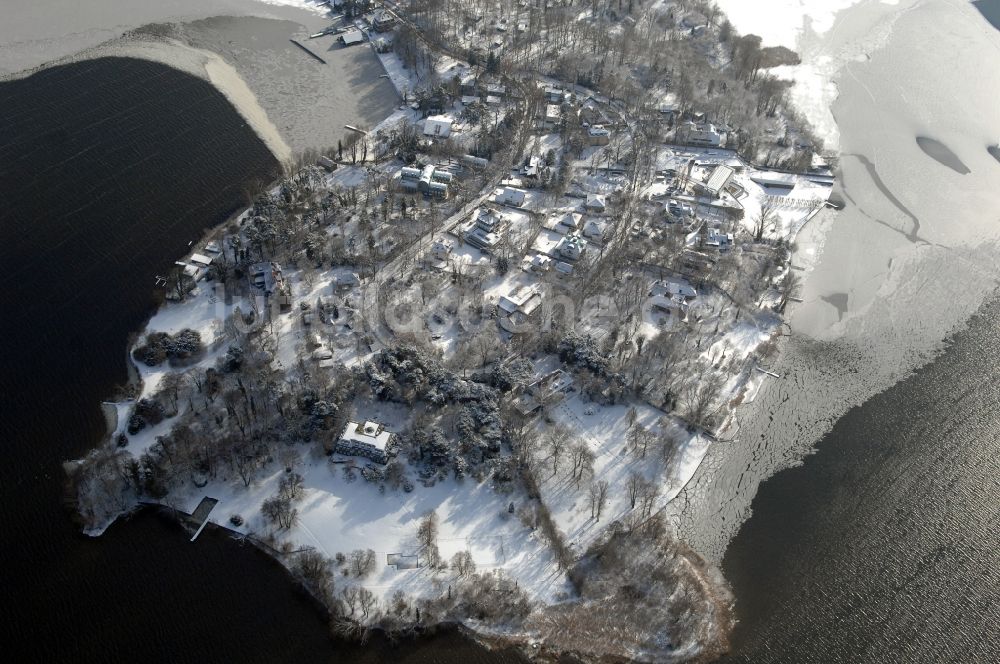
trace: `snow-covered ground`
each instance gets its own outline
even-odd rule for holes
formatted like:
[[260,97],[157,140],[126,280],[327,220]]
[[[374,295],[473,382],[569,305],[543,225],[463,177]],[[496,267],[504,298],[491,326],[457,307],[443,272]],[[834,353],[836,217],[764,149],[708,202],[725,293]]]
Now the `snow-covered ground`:
[[330,12],[328,3],[321,3],[315,0],[245,0],[249,4],[256,3],[260,3],[278,6],[294,7],[306,10],[321,16],[328,16]]
[[[625,486],[631,473],[636,473],[659,486],[660,492],[656,505],[658,509],[673,500],[696,471],[711,442],[703,436],[688,433],[662,411],[640,402],[601,406],[585,401],[577,394],[552,407],[551,416],[554,421],[565,426],[595,454],[594,476],[607,481],[614,488],[609,494],[609,502],[600,521],[592,518],[588,498],[588,483],[577,485],[562,472],[556,476],[542,476],[541,488],[545,502],[570,545],[579,553],[583,553],[608,524],[632,512]],[[683,440],[679,445],[680,452],[667,469],[651,447],[645,458],[626,449],[626,435],[630,427],[628,414],[633,407],[636,411],[636,425],[658,433],[662,430],[661,419],[665,418],[671,431]]]
[[[834,82],[838,71],[852,60],[865,58],[867,53],[885,42],[891,32],[891,19],[900,0],[754,0],[717,0],[717,4],[740,33],[760,35],[764,46],[784,46],[798,52],[802,60],[801,65],[773,68],[770,73],[795,81],[792,96],[795,107],[805,114],[831,150],[839,147],[839,130],[829,109],[839,93]],[[862,4],[885,16],[885,21],[875,22],[865,31],[860,33],[851,28],[840,30],[844,10]]]
[[[783,46],[795,50],[802,33],[807,30],[819,34],[825,33],[834,27],[838,12],[866,0],[755,0],[751,2],[746,0],[715,0],[718,6],[741,34],[755,34],[761,37],[764,46]],[[885,4],[897,4],[898,0],[877,0]]]
[[[519,497],[499,495],[488,483],[478,484],[474,479],[438,481],[432,488],[417,484],[411,493],[387,489],[384,493],[361,478],[349,482],[343,475],[343,465],[330,463],[326,457],[314,458],[305,452],[293,467],[305,479],[305,495],[298,505],[298,520],[290,530],[280,532],[280,541],[289,543],[294,551],[310,546],[328,558],[357,549],[372,549],[376,554],[375,571],[365,578],[348,581],[372,591],[381,600],[387,600],[398,589],[413,597],[439,595],[441,585],[452,580],[452,572],[436,573],[426,567],[403,569],[387,564],[388,554],[415,556],[421,551],[416,539],[418,522],[427,511],[436,510],[439,526],[438,547],[445,562],[459,551],[469,551],[478,571],[497,570],[517,580],[539,602],[552,603],[558,594],[567,590],[565,578],[556,568],[547,546],[507,510],[510,500],[520,501]],[[205,494],[219,500],[209,520],[238,532],[262,534],[270,529],[260,511],[262,501],[276,493],[285,468],[274,466],[248,490],[236,476],[170,498],[170,504],[190,514]],[[245,521],[239,528],[228,522],[230,515],[239,514]]]

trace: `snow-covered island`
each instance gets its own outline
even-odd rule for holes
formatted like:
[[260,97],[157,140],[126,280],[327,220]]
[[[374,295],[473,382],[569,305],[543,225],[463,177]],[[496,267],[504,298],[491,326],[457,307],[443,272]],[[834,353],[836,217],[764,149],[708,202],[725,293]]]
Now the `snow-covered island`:
[[725,650],[730,601],[720,575],[676,537],[664,509],[680,496],[711,444],[733,444],[728,414],[754,395],[781,337],[781,314],[798,287],[788,256],[797,232],[827,201],[834,181],[817,142],[786,102],[787,84],[767,75],[769,55],[756,38],[739,36],[709,2],[688,0],[617,3],[498,3],[470,0],[445,4],[337,2],[346,48],[373,48],[404,101],[399,110],[374,129],[354,131],[333,153],[305,155],[272,189],[256,192],[249,208],[198,243],[164,280],[165,300],[131,350],[139,378],[129,399],[112,404],[114,427],[104,444],[69,469],[85,532],[95,535],[140,504],[160,504],[189,515],[208,497],[208,521],[271,552],[329,609],[333,631],[344,636],[457,621],[481,635],[545,652],[669,662],[706,658]]

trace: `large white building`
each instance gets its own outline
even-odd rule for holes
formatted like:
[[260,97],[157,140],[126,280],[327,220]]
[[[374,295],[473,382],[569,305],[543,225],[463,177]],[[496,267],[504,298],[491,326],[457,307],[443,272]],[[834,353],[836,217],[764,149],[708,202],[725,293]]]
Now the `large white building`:
[[454,123],[450,117],[440,115],[438,116],[429,116],[424,122],[424,128],[423,132],[425,136],[431,136],[441,138],[449,138]]
[[334,447],[334,452],[350,456],[361,456],[381,464],[387,463],[388,459],[387,447],[392,439],[393,434],[385,429],[382,424],[372,421],[367,421],[362,424],[351,421],[347,425]]

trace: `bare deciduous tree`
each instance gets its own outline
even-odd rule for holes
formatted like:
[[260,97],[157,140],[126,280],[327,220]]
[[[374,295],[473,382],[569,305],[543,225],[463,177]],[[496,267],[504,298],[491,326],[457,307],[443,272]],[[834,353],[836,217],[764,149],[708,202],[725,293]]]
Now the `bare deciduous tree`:
[[592,517],[599,521],[608,499],[609,483],[605,480],[600,480],[591,484],[589,494]]
[[374,570],[376,561],[376,555],[374,551],[370,549],[358,549],[351,552],[348,557],[350,567],[353,575],[360,578],[368,576]]
[[474,561],[470,552],[466,551],[459,551],[452,557],[451,566],[459,577],[465,577],[475,572],[476,566]]

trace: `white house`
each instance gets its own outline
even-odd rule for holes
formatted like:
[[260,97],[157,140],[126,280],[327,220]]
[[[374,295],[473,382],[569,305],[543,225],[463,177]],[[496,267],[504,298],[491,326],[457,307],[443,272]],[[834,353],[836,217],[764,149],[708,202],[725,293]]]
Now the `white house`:
[[425,119],[423,135],[441,138],[448,138],[453,128],[453,122],[451,118],[441,115],[436,116],[431,116]]
[[724,251],[732,245],[734,241],[733,234],[723,233],[715,229],[709,229],[705,241],[705,246],[714,247]]
[[557,245],[555,250],[564,258],[571,261],[578,260],[586,250],[587,244],[583,238],[575,234],[563,237]]
[[534,254],[531,258],[525,260],[524,269],[531,272],[542,273],[548,272],[551,268],[553,262],[551,258],[542,254]]
[[359,30],[355,29],[351,29],[340,34],[339,38],[340,42],[346,46],[362,43],[364,40],[364,34]]
[[553,223],[552,228],[555,232],[565,235],[577,231],[580,227],[583,216],[579,213],[567,213],[559,218]]
[[720,147],[722,140],[722,133],[713,125],[709,123],[699,123],[689,122],[678,128],[676,133],[678,141],[688,144],[707,147]]
[[522,285],[506,296],[502,296],[497,304],[498,314],[498,322],[501,328],[510,333],[517,333],[522,331],[521,326],[529,320],[539,309],[542,302],[542,295],[538,284]]
[[544,119],[545,124],[550,125],[556,125],[561,121],[562,113],[560,106],[556,104],[547,104],[545,108]]
[[283,281],[281,268],[277,263],[271,262],[263,262],[252,265],[249,271],[252,284],[257,288],[263,291],[265,295],[270,295],[281,288]]
[[191,263],[196,265],[202,268],[206,268],[213,262],[213,258],[204,255],[199,253],[193,253],[189,259]]
[[593,146],[600,145],[608,145],[610,141],[611,132],[606,128],[600,125],[593,125],[588,130],[588,143]]
[[471,245],[488,254],[500,244],[502,238],[498,233],[488,232],[477,226],[475,226],[465,234],[465,240]]
[[360,284],[360,278],[355,272],[345,272],[336,275],[333,280],[333,285],[335,290],[344,290],[352,288]]
[[589,210],[597,212],[605,212],[607,204],[605,195],[599,194],[589,194],[586,200],[585,207]]
[[655,297],[662,296],[670,297],[675,296],[680,296],[686,300],[690,300],[697,297],[697,291],[687,280],[681,279],[665,279],[667,280],[658,281],[653,284],[650,291],[650,295]]
[[597,242],[603,241],[604,231],[604,225],[593,219],[588,219],[583,226],[583,233],[584,237],[589,238]]
[[475,226],[489,233],[499,233],[506,225],[504,217],[497,211],[487,207],[483,207],[478,209],[473,215]]
[[552,86],[544,88],[544,94],[548,103],[560,103],[564,100],[565,94],[563,90],[557,87]]
[[525,177],[530,178],[537,178],[542,170],[543,163],[540,157],[536,156],[531,156],[529,159],[527,164],[523,167],[522,171]]
[[453,251],[453,244],[447,240],[435,240],[431,248],[431,255],[438,260],[447,260]]
[[504,187],[497,191],[494,198],[495,202],[502,205],[508,205],[516,207],[521,207],[525,201],[526,191],[512,187]]
[[569,263],[563,261],[555,262],[554,270],[555,274],[560,278],[564,278],[568,277],[572,275],[574,270],[573,266]]
[[372,421],[367,421],[362,424],[351,421],[347,425],[334,446],[334,452],[350,456],[361,456],[382,464],[387,463],[388,459],[387,447],[392,439],[393,434],[385,429],[382,424]]

